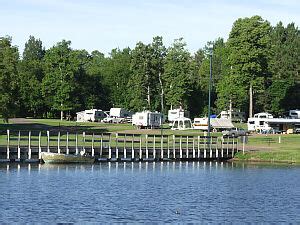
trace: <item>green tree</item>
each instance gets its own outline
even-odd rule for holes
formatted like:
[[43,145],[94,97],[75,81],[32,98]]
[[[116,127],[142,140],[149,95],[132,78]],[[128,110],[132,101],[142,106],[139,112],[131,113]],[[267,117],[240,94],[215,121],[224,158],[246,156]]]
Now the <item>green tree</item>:
[[166,105],[170,106],[171,108],[181,106],[186,108],[188,104],[188,99],[190,95],[191,91],[190,84],[191,86],[191,80],[192,72],[191,61],[192,59],[190,54],[186,48],[186,44],[181,37],[180,39],[175,40],[172,46],[168,48],[165,63],[165,71],[163,76],[163,80],[165,87],[165,91]]
[[[261,94],[265,88],[265,83],[269,75],[268,70],[268,60],[270,45],[269,47],[270,39],[270,33],[271,27],[269,22],[264,20],[259,16],[252,16],[254,17],[239,19],[235,21],[228,40],[227,45],[229,53],[228,58],[231,68],[229,76],[234,76],[230,80],[241,84],[240,90],[244,87],[244,91],[249,93],[249,98],[243,99],[242,102],[249,102],[249,116],[251,117],[253,113],[253,101],[254,103],[253,93],[256,93],[256,106],[259,111],[263,108],[262,104],[264,103],[264,95]],[[247,95],[238,96],[239,93],[235,93],[236,96],[241,98]],[[246,104],[244,106],[246,109]]]
[[271,41],[272,47],[270,56],[269,69],[272,75],[272,76],[269,80],[269,85],[267,91],[268,100],[266,105],[268,110],[274,114],[278,115],[282,115],[286,111],[292,108],[300,108],[300,90],[299,92],[300,77],[299,73],[300,69],[300,32],[298,28],[296,28],[294,24],[288,24],[286,29],[280,21],[272,30],[271,35]]
[[[229,106],[229,102],[232,89],[228,85],[228,80],[229,79],[225,80],[229,72],[228,57],[228,50],[224,41],[221,37],[212,42],[208,42],[203,51],[203,62],[199,69],[200,80],[199,84],[201,88],[202,94],[201,98],[202,100],[201,107],[202,105],[202,115],[207,115],[208,107],[208,91],[209,85],[210,63],[210,54],[212,54],[212,73],[211,96],[211,104],[213,113],[218,113],[223,110],[227,109]],[[222,85],[225,81],[226,80],[226,85]]]
[[43,114],[44,102],[41,90],[42,86],[41,83],[44,76],[43,69],[43,59],[45,52],[40,39],[36,39],[32,36],[30,36],[28,41],[26,42],[25,47],[23,54],[23,58],[19,64],[19,68],[20,86],[19,84],[20,89],[21,105],[22,111],[21,113],[26,115],[29,113],[36,117],[38,114],[41,115]]
[[150,44],[146,45],[139,41],[136,45],[135,49],[132,50],[131,65],[132,75],[130,81],[129,79],[128,87],[130,90],[130,108],[137,111],[145,108],[151,110],[153,109],[153,99],[156,93],[156,86],[157,80],[155,79],[152,62],[153,50]]
[[128,82],[131,77],[131,50],[128,48],[122,49],[124,50],[116,49],[112,50],[109,57],[100,59],[100,56],[98,61],[99,67],[99,74],[101,74],[105,96],[107,103],[108,107],[120,107],[129,108],[129,100]]
[[83,67],[82,62],[81,55],[77,52],[72,50],[70,47],[71,42],[63,40],[53,47],[46,51],[45,58],[45,77],[43,78],[42,89],[43,95],[50,110],[52,112],[60,111],[60,115],[61,121],[64,116],[64,112],[68,112],[78,108],[78,104],[79,100],[74,96],[78,96],[77,93],[76,77],[82,68]]
[[82,73],[78,82],[80,91],[80,98],[82,103],[81,106],[82,109],[93,108],[105,109],[109,107],[109,96],[107,90],[104,86],[103,76],[102,72],[105,65],[105,59],[104,55],[98,51],[92,51],[91,55],[87,56],[88,60],[84,67],[85,70]]
[[19,103],[18,98],[18,80],[17,67],[19,56],[17,47],[12,46],[12,41],[11,37],[0,37],[0,113],[6,122],[8,122],[8,118],[16,115]]
[[[159,81],[155,83],[154,84],[156,89],[154,95],[154,101],[153,108],[157,110],[159,108],[162,113],[165,112],[164,102],[165,96],[165,89],[163,81],[164,71],[164,64],[167,50],[163,43],[163,41],[162,37],[156,36],[155,38],[154,36],[152,43],[151,42],[152,54],[152,60],[153,74],[154,80]],[[160,101],[160,107],[158,107],[158,106]]]

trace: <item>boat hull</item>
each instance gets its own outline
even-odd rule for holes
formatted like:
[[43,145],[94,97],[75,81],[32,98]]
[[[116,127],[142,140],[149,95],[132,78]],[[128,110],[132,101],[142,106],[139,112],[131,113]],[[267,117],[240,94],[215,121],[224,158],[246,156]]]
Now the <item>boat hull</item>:
[[42,159],[45,163],[94,163],[95,159],[94,157],[88,156],[76,155],[68,154],[50,153],[46,152],[48,153],[43,152],[41,155]]

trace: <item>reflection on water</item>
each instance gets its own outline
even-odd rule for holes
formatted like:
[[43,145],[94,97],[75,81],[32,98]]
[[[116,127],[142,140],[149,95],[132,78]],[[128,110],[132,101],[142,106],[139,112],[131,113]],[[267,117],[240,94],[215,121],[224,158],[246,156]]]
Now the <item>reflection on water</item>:
[[227,162],[169,162],[106,162],[91,164],[0,164],[0,191],[2,197],[0,207],[0,221],[5,223],[23,222],[71,223],[100,222],[130,222],[176,223],[191,222],[218,223],[262,222],[271,223],[289,222],[293,223],[300,222],[300,167],[287,165],[276,165],[250,164]]

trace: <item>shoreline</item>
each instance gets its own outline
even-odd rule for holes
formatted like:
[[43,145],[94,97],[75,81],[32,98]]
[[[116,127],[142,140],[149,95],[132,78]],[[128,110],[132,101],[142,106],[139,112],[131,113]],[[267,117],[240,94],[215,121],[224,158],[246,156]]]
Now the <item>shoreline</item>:
[[296,165],[300,165],[300,162],[299,162],[292,160],[277,160],[271,159],[269,160],[256,158],[244,159],[236,158],[236,157],[229,160],[227,161],[231,162],[235,162],[252,163],[259,163],[276,164],[281,164]]

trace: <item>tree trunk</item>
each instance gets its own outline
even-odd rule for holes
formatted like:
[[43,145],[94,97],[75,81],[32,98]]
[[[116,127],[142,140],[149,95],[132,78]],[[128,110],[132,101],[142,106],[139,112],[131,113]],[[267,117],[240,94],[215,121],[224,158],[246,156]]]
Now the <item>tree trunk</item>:
[[232,101],[230,98],[229,105],[230,103],[229,108],[229,117],[232,122]]
[[148,84],[147,89],[147,100],[148,106],[148,110],[150,110],[150,104],[151,106],[150,102],[151,104],[150,99],[151,101],[150,96],[150,87]]
[[249,95],[249,117],[251,118],[253,115],[253,94],[252,85],[250,82]]
[[165,112],[164,111],[164,90],[161,77],[161,73],[159,71],[159,75],[158,78],[159,76],[159,80],[161,91],[161,95],[160,93],[161,97],[161,113]]
[[[61,109],[61,113],[60,111],[61,117],[61,122],[63,119],[63,110]],[[61,108],[63,105],[61,102],[61,104]]]

